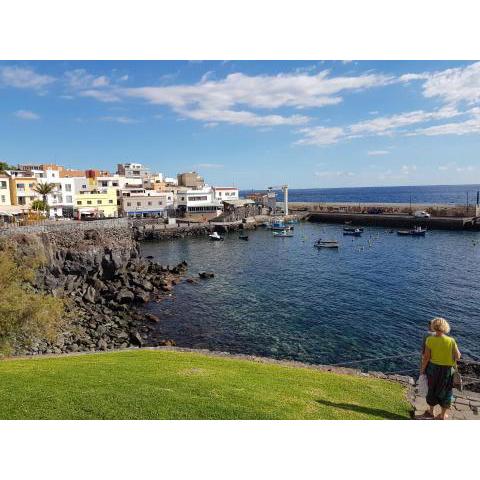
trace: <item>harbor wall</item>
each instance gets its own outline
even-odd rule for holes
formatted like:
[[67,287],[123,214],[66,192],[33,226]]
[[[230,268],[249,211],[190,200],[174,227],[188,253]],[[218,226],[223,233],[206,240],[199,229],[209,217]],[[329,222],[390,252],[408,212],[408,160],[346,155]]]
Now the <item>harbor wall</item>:
[[368,226],[376,226],[398,228],[412,228],[415,226],[421,226],[430,229],[455,230],[471,230],[480,231],[480,222],[476,219],[472,217],[467,218],[459,217],[442,217],[418,218],[410,215],[390,214],[343,213],[335,212],[311,212],[307,217],[309,221],[313,222],[336,223],[344,223],[348,222],[355,225]]
[[393,214],[408,215],[416,211],[426,211],[434,217],[473,217],[478,216],[479,209],[474,205],[456,205],[444,204],[406,203],[376,203],[354,202],[289,202],[289,209],[293,212],[300,211],[304,211],[328,213],[358,213],[367,214],[375,211],[382,214]]

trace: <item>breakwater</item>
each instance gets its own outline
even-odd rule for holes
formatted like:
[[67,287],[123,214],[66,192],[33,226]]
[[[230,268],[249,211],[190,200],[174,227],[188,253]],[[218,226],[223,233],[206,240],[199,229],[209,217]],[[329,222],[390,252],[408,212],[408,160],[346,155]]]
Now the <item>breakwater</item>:
[[455,230],[471,230],[480,231],[480,218],[476,217],[441,217],[419,218],[412,215],[390,214],[347,213],[337,212],[312,212],[307,216],[308,220],[312,222],[335,223],[344,223],[348,222],[356,225],[367,226],[372,226],[410,228],[417,226],[421,226],[430,229]]

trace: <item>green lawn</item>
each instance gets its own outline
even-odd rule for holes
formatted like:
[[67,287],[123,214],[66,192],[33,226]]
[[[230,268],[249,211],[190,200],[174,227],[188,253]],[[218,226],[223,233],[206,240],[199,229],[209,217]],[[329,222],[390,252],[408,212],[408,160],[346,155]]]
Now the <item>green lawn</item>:
[[0,419],[405,419],[409,418],[409,408],[403,387],[399,384],[378,379],[336,374],[309,369],[175,351],[151,351],[141,350],[48,358],[0,360]]

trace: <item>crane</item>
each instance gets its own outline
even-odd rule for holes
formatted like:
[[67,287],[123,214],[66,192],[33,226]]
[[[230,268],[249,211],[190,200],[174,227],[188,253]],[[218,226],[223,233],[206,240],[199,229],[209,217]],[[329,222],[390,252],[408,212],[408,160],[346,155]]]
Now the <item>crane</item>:
[[277,190],[281,189],[283,191],[284,199],[284,213],[286,217],[288,214],[288,185],[281,185],[279,186],[272,186],[268,187],[269,192],[270,191]]

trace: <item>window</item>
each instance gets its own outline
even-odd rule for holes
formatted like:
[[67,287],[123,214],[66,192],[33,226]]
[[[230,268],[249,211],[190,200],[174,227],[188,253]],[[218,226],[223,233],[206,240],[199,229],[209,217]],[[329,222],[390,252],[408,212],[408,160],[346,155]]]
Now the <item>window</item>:
[[66,203],[72,203],[72,196],[67,195],[66,198]]
[[162,205],[162,201],[159,201],[158,204],[161,205]]
[[108,181],[102,181],[100,182],[102,187],[108,187]]
[[77,205],[82,205],[82,201],[77,201]]
[[28,186],[30,187],[28,188],[33,188],[34,184],[32,183],[31,182]]
[[206,195],[204,196],[189,196],[188,199],[190,201],[205,201],[209,198]]
[[92,201],[91,200],[87,200],[87,204],[90,205],[92,204]]
[[110,199],[109,202],[109,204],[113,204],[113,200]]
[[141,202],[136,202],[137,206],[141,206]]
[[6,199],[5,195],[2,195],[1,198],[2,203],[5,203]]
[[81,188],[86,189],[87,187],[87,185],[85,184],[81,186],[83,187]]
[[150,202],[149,200],[148,205],[151,206],[152,204],[151,200]]
[[25,188],[25,184],[21,183],[17,183],[17,189],[19,189],[23,190]]
[[131,202],[127,202],[127,206],[131,206]]
[[6,181],[1,181],[0,184],[0,188],[5,189],[7,188],[7,185]]
[[66,184],[65,186],[65,190],[66,192],[70,192],[72,191],[71,184]]
[[102,204],[102,200],[97,200],[97,204],[100,204],[98,205]]

